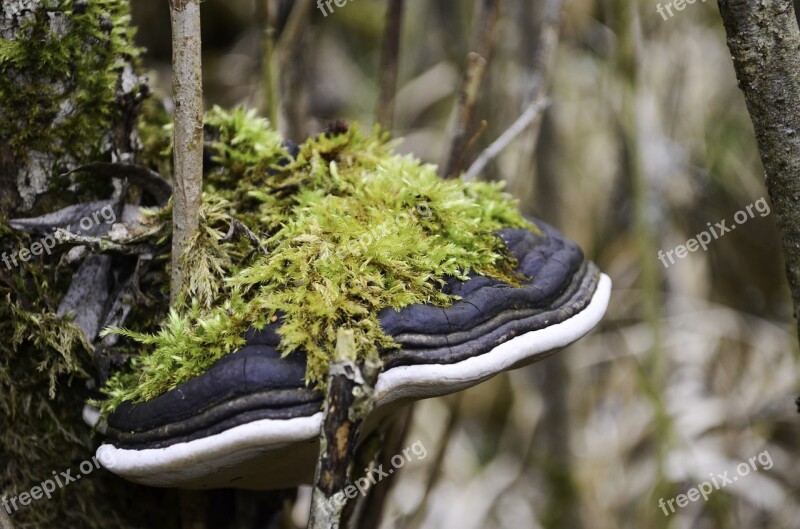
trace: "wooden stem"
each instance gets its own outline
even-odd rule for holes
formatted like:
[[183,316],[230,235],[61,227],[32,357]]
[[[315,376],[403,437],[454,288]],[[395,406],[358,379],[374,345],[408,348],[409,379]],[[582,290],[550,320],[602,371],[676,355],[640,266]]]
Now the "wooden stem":
[[174,305],[185,287],[184,253],[191,239],[198,230],[200,209],[202,197],[203,145],[203,105],[199,0],[170,0],[173,53],[174,150],[175,181],[173,215],[172,264],[171,285],[171,301]]
[[330,367],[322,428],[320,432],[320,449],[312,498],[309,529],[337,529],[343,526],[343,515],[347,500],[355,498],[358,492],[354,485],[349,484],[356,445],[363,421],[372,409],[374,403],[372,399],[373,388],[380,370],[380,361],[368,360],[360,367],[356,362],[356,352],[354,334],[352,330],[339,329],[335,357]]

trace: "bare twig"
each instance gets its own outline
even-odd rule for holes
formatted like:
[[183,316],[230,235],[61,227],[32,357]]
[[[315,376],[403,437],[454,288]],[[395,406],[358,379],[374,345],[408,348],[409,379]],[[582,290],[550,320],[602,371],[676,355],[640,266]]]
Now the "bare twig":
[[74,234],[62,228],[57,228],[54,233],[54,236],[57,240],[59,244],[70,244],[86,246],[95,251],[101,253],[116,253],[124,255],[147,255],[152,256],[157,252],[158,248],[154,245],[142,244],[121,244],[102,237],[87,236]]
[[64,174],[63,176],[78,172],[85,172],[92,175],[112,178],[126,178],[150,193],[161,207],[166,206],[173,193],[172,185],[163,178],[159,173],[141,165],[125,163],[93,162],[78,167]]
[[545,99],[539,99],[534,101],[510,127],[488,147],[486,148],[465,173],[464,180],[467,181],[474,179],[483,171],[488,163],[494,159],[512,142],[530,126],[541,116],[541,112],[547,107],[549,101]]
[[494,159],[518,137],[528,130],[527,144],[536,145],[542,113],[549,103],[545,95],[550,72],[552,67],[559,38],[559,29],[562,6],[562,0],[548,0],[546,6],[536,53],[530,87],[526,99],[525,109],[518,119],[476,159],[465,175],[465,180],[471,180],[477,177],[485,168],[488,163]]
[[382,50],[381,83],[378,100],[377,121],[383,126],[384,130],[391,131],[393,126],[398,75],[400,45],[404,6],[404,0],[390,0],[387,10],[385,36]]
[[361,368],[357,365],[354,335],[352,330],[338,329],[335,360],[331,363],[322,427],[320,433],[320,450],[312,499],[309,529],[337,529],[342,527],[343,513],[353,485],[348,485],[356,445],[362,423],[373,407],[372,393],[380,368],[379,360],[365,362]]
[[721,0],[719,4],[736,73],[752,122],[766,174],[766,184],[773,206],[781,238],[788,281],[792,295],[796,319],[800,314],[800,208],[800,109],[798,105],[800,98],[800,34],[792,2],[781,0],[765,0],[756,3],[740,1]]
[[495,35],[502,0],[480,0],[480,8],[471,45],[471,51],[468,55],[464,78],[457,99],[455,115],[455,124],[443,175],[447,178],[455,178],[461,173],[467,153],[466,146],[470,136],[469,131],[473,116],[474,108],[480,94],[480,90],[494,49]]
[[171,303],[175,302],[184,288],[185,276],[183,255],[191,239],[198,229],[202,192],[203,148],[203,110],[200,19],[200,0],[170,0],[173,52],[174,147],[175,186],[173,217]]

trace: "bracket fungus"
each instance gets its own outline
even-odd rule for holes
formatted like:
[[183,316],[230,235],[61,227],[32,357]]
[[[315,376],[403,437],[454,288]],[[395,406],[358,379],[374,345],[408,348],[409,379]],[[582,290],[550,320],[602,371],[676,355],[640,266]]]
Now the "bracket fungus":
[[314,474],[327,370],[338,328],[354,330],[358,361],[377,361],[383,364],[373,393],[374,407],[364,426],[365,433],[406,402],[461,391],[506,370],[535,362],[582,337],[599,322],[609,302],[610,280],[573,244],[543,222],[519,216],[515,203],[494,184],[439,179],[434,167],[394,154],[381,133],[365,135],[353,128],[320,135],[291,150],[255,116],[216,112],[220,135],[215,173],[208,177],[201,231],[188,257],[193,279],[182,314],[174,311],[157,334],[121,329],[111,330],[144,344],[145,352],[106,384],[107,401],[95,403],[103,409],[106,440],[96,454],[103,467],[129,480],[147,485],[193,489],[215,488],[278,489],[311,482]]

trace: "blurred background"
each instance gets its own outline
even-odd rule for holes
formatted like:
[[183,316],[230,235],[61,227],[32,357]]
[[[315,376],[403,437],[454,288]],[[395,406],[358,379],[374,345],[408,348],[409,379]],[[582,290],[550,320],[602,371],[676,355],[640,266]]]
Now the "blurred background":
[[[550,104],[542,118],[540,134],[523,134],[488,165],[481,178],[506,181],[524,212],[543,219],[577,242],[615,283],[607,317],[589,337],[542,362],[501,376],[461,394],[418,403],[404,447],[421,440],[429,455],[403,468],[389,494],[383,528],[800,528],[800,433],[795,405],[800,359],[774,218],[757,214],[737,229],[667,268],[657,258],[720,220],[731,224],[734,214],[767,194],[750,122],[733,71],[716,2],[701,0],[662,16],[653,0],[566,0],[561,21],[561,35],[549,81]],[[292,0],[209,0],[202,4],[206,105],[243,106],[267,112],[286,136],[299,141],[337,119],[360,122],[366,130],[376,121],[387,1],[353,0],[325,15],[314,6],[303,20],[292,20]],[[398,90],[392,130],[401,151],[438,165],[445,160],[451,136],[453,111],[482,0],[406,0],[399,54]],[[498,22],[495,48],[469,136],[487,124],[467,154],[466,165],[515,121],[529,100],[545,1],[504,0]],[[132,0],[134,19],[153,91],[169,105],[171,52],[168,2]],[[755,471],[667,516],[659,505],[720,473],[738,477],[736,466],[766,451],[773,466]],[[267,75],[271,49],[289,27],[294,41],[278,80]],[[280,85],[282,106],[270,106],[269,84]],[[293,519],[302,527],[307,515],[301,496]]]

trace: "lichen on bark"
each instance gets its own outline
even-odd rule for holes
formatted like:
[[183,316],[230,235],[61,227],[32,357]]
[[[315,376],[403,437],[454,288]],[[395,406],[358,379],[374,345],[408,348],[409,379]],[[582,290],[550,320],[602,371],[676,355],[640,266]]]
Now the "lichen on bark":
[[[139,52],[133,41],[133,31],[129,25],[129,6],[125,0],[4,0],[0,5],[0,149],[3,190],[0,194],[0,212],[35,210],[39,197],[49,192],[53,200],[72,185],[70,180],[52,178],[75,166],[78,161],[97,157],[125,159],[133,149],[130,122],[135,115],[135,109],[147,91],[145,80],[135,73],[134,64]],[[69,193],[64,199],[74,198],[74,193]]]
[[[91,395],[96,351],[79,325],[68,315],[58,313],[79,263],[60,262],[66,252],[60,248],[24,262],[7,258],[38,241],[39,236],[11,229],[9,218],[45,214],[76,203],[108,198],[115,190],[111,177],[80,174],[61,176],[67,170],[89,161],[129,161],[137,146],[134,124],[138,107],[148,88],[135,69],[138,51],[133,42],[126,0],[1,0],[0,5],[0,254],[13,265],[0,260],[0,475],[1,496],[12,499],[57,474],[91,458],[97,443],[80,417],[83,405]],[[51,499],[31,502],[10,515],[16,529],[47,527],[102,528],[164,527],[175,523],[175,517],[153,515],[153,506],[164,502],[164,493],[135,488],[98,469],[92,476],[57,491]],[[124,276],[125,264],[116,270]],[[128,508],[133,501],[141,508]]]

